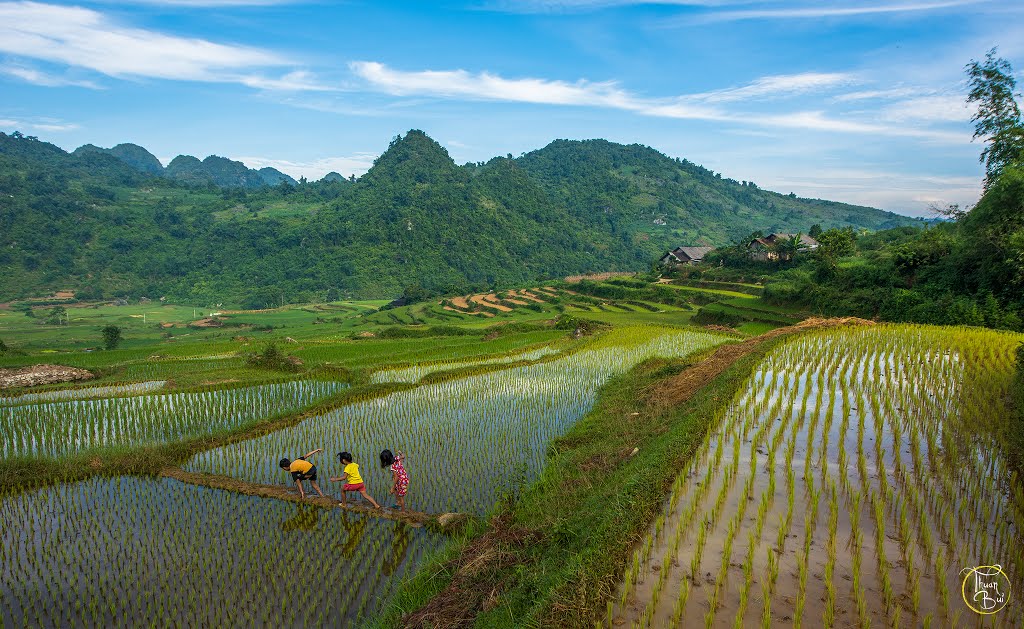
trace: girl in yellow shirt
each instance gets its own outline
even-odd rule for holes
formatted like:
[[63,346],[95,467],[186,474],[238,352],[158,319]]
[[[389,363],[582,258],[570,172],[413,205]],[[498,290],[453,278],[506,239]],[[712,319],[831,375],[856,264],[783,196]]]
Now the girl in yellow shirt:
[[340,506],[347,506],[347,492],[358,492],[376,508],[380,508],[380,506],[368,493],[365,488],[365,484],[359,472],[359,466],[353,462],[351,453],[346,452],[342,452],[337,455],[344,468],[343,474],[339,477],[330,477],[331,482],[345,482],[342,491]]

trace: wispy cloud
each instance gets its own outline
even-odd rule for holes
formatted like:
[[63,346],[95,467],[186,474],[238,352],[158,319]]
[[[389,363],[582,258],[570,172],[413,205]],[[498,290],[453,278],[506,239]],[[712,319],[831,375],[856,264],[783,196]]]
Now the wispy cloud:
[[913,137],[934,141],[959,143],[969,141],[969,136],[961,133],[902,125],[885,125],[874,119],[865,121],[847,117],[836,118],[818,110],[781,113],[761,113],[728,109],[723,105],[826,90],[853,81],[853,76],[841,73],[816,73],[763,77],[743,86],[671,98],[651,98],[638,95],[622,88],[614,82],[564,81],[533,78],[509,79],[487,72],[473,73],[462,70],[440,71],[401,71],[377,62],[355,62],[349,65],[354,73],[368,83],[371,88],[396,96],[421,96],[571,106],[599,107],[627,111],[646,116],[722,122],[745,125],[815,131]]
[[264,89],[291,89],[296,90],[327,89],[316,84],[310,75],[292,69],[280,78],[265,77],[267,68],[294,66],[293,62],[277,53],[249,46],[219,43],[199,38],[189,38],[123,25],[94,10],[32,2],[0,2],[0,51],[13,55],[86,69],[117,78],[141,78],[240,83]]
[[72,86],[81,87],[92,89],[102,89],[101,86],[92,81],[75,79],[49,74],[27,66],[21,65],[6,65],[0,67],[0,74],[7,75],[35,85],[50,87]]
[[822,73],[809,72],[796,74],[769,76],[759,78],[744,86],[723,89],[690,96],[692,100],[715,103],[742,101],[754,98],[776,98],[816,92],[855,82],[855,76],[845,73]]
[[840,198],[845,201],[869,206],[887,208],[914,216],[930,217],[935,215],[928,208],[933,205],[938,206],[954,203],[969,207],[977,201],[982,191],[978,177],[929,175],[931,174],[850,168],[846,169],[818,169],[812,175],[804,176],[776,173],[766,173],[760,176],[764,184],[780,190],[791,190],[802,196],[817,198]]
[[9,118],[0,118],[0,128],[23,132],[31,130],[37,131],[58,132],[72,131],[78,129],[80,125],[52,119],[43,119],[29,120]]
[[219,7],[254,6],[269,6],[301,3],[303,0],[95,0],[110,4],[139,4],[163,6],[206,7],[214,8]]
[[349,64],[354,73],[374,87],[389,94],[403,96],[413,95],[454,96],[474,99],[543,104],[603,106],[628,109],[634,106],[633,97],[612,82],[597,82],[579,81],[572,83],[562,81],[532,78],[508,79],[486,72],[475,74],[462,70],[432,71],[400,71],[377,62],[357,61]]
[[930,2],[894,2],[878,4],[869,4],[857,3],[838,5],[832,3],[818,2],[796,6],[780,7],[765,4],[765,8],[717,10],[713,10],[676,20],[673,24],[685,24],[746,20],[787,19],[814,19],[855,17],[869,15],[908,13],[932,11],[988,2],[988,0],[942,0]]
[[310,180],[318,180],[330,172],[336,172],[345,176],[354,175],[358,176],[364,174],[372,165],[378,154],[366,152],[360,152],[345,156],[328,157],[306,162],[300,162],[251,156],[235,157],[230,158],[244,163],[251,168],[273,167],[295,178],[304,177]]
[[749,4],[749,0],[492,0],[481,4],[482,8],[489,10],[510,13],[577,13],[632,6],[668,6],[691,7],[714,7],[728,5]]

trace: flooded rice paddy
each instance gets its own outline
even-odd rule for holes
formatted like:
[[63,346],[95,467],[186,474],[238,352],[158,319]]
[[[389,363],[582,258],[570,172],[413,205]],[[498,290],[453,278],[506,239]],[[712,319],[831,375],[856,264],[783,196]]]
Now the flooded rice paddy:
[[668,627],[723,626],[869,627],[874,626],[1023,626],[1024,610],[1018,603],[988,618],[968,609],[961,592],[967,567],[999,564],[1009,577],[1014,593],[1024,593],[1024,510],[1022,482],[1008,467],[994,438],[995,419],[1002,412],[1019,336],[979,330],[909,326],[875,326],[816,332],[786,343],[767,358],[725,413],[691,466],[678,477],[664,510],[635,553],[606,620],[612,626]]

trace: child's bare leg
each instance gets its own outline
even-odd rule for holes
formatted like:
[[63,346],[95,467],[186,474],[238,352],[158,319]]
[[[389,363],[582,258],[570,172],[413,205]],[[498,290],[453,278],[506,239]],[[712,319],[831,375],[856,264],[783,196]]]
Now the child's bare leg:
[[301,481],[299,480],[295,480],[301,498],[305,498],[305,494],[303,485]]
[[404,496],[399,494],[396,494],[396,499],[398,507],[398,510],[403,511],[404,511]]
[[310,483],[314,490],[318,493],[320,497],[325,497],[324,493],[321,490],[318,485],[316,481],[311,480]]
[[376,508],[380,508],[380,506],[368,493],[365,489],[360,491],[360,494],[370,502]]
[[341,493],[341,500],[340,504],[343,506],[347,506],[347,492],[343,490]]

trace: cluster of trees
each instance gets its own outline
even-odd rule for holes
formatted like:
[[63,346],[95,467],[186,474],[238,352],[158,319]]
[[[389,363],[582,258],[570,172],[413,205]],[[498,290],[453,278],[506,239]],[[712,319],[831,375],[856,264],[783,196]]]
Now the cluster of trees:
[[1012,67],[992,50],[983,61],[973,61],[966,67],[971,89],[967,100],[976,105],[976,137],[986,142],[981,158],[987,169],[983,196],[969,212],[954,206],[944,209],[947,220],[925,228],[899,228],[863,235],[852,229],[828,229],[815,236],[822,245],[816,252],[773,264],[753,262],[742,245],[726,248],[709,257],[710,266],[722,265],[704,272],[713,276],[759,276],[766,281],[765,298],[778,303],[795,303],[825,314],[854,315],[909,322],[979,325],[1014,330],[1024,329],[1024,133]]
[[[158,175],[141,147],[122,145],[108,150],[91,148],[68,154],[57,147],[20,134],[0,135],[0,267],[0,301],[39,295],[57,289],[76,289],[80,300],[165,297],[178,302],[258,308],[315,300],[362,297],[409,297],[479,291],[590,271],[640,270],[665,247],[678,244],[676,231],[656,232],[644,213],[660,206],[675,224],[705,227],[724,240],[727,231],[737,229],[736,210],[751,224],[764,222],[768,207],[784,208],[785,221],[794,228],[828,220],[840,225],[850,217],[861,227],[877,227],[889,221],[910,221],[878,210],[792,198],[763,191],[751,183],[731,181],[684,160],[673,160],[647,147],[619,145],[603,141],[572,142],[561,140],[520,158],[496,158],[485,164],[457,166],[442,147],[418,130],[396,138],[367,174],[353,182],[336,175],[314,183],[285,181],[255,189],[219,187],[208,181],[190,185]],[[242,168],[216,159],[209,166]]]

